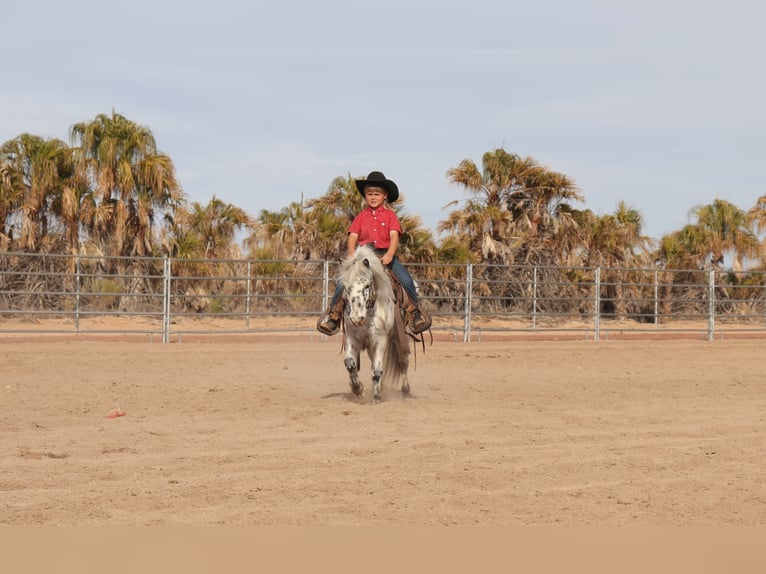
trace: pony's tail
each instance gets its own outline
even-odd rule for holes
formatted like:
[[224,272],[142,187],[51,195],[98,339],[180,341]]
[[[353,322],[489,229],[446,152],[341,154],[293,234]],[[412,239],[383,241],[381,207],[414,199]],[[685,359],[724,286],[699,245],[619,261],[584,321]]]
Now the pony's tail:
[[384,370],[384,383],[398,383],[402,378],[406,376],[408,371],[410,350],[409,339],[406,333],[403,320],[398,310],[395,310],[395,328],[389,332],[387,351],[385,355],[383,368]]

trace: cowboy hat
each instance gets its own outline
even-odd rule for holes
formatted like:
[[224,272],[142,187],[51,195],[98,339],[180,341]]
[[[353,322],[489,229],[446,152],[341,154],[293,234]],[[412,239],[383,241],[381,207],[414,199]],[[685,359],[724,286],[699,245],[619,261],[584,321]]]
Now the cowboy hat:
[[386,179],[385,175],[379,171],[373,171],[368,174],[367,179],[355,179],[356,186],[360,194],[364,196],[366,187],[379,187],[387,191],[387,201],[394,202],[399,198],[399,191],[397,186],[393,181]]

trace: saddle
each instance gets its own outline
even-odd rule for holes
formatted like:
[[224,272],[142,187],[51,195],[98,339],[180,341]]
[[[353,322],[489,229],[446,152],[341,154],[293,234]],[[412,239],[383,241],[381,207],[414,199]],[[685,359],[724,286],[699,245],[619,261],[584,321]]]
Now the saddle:
[[[395,301],[399,311],[395,317],[398,328],[398,332],[404,334],[401,336],[410,338],[415,342],[421,342],[425,351],[425,339],[424,334],[427,330],[431,337],[431,345],[433,341],[433,334],[431,330],[432,318],[422,307],[414,304],[396,275],[390,267],[384,266],[391,285]],[[345,328],[345,324],[342,319],[343,309],[346,304],[344,293],[335,305],[317,320],[317,330],[326,335],[332,335]],[[407,319],[412,309],[417,308],[426,324],[415,333],[411,328]],[[372,248],[380,256],[385,250]],[[331,317],[332,323],[327,322]]]
[[420,336],[412,332],[407,326],[406,316],[407,318],[408,308],[414,305],[398,278],[391,268],[386,266],[385,269],[390,281],[399,312],[397,315],[397,321],[402,321],[405,327],[404,332],[416,342],[421,342],[425,347],[425,342],[422,334],[428,331],[431,336],[431,343],[433,340],[433,335],[430,328],[432,321],[431,316],[424,310],[422,306],[419,306],[420,313],[426,321],[426,327],[420,331]]

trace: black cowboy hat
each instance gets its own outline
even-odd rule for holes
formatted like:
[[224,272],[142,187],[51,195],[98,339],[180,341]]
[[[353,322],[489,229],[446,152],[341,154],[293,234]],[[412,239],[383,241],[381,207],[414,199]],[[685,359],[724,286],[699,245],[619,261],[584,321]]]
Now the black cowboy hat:
[[368,175],[366,179],[355,179],[356,186],[360,194],[364,196],[366,187],[379,187],[385,189],[387,192],[387,201],[394,202],[399,198],[399,191],[397,186],[393,181],[386,179],[385,175],[379,171],[371,171]]

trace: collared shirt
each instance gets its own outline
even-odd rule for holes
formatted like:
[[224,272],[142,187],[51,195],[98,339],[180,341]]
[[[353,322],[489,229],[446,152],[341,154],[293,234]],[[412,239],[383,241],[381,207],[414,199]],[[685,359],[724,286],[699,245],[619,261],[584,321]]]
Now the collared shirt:
[[351,224],[348,231],[359,236],[358,243],[362,245],[373,243],[377,249],[387,249],[390,245],[390,231],[396,231],[401,235],[402,231],[400,223],[396,214],[393,210],[381,206],[374,210],[368,206],[358,214]]

